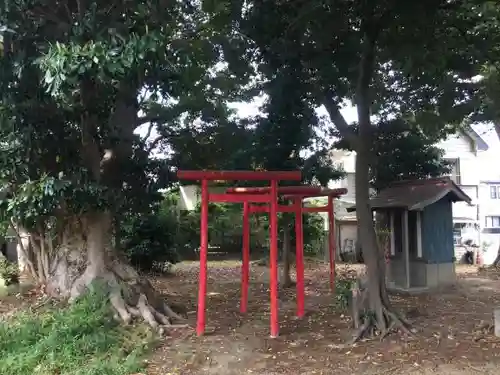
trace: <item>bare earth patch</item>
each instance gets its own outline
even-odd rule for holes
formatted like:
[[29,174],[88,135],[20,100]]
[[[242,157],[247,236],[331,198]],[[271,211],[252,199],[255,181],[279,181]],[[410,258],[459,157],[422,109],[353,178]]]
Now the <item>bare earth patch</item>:
[[38,290],[32,288],[30,285],[24,286],[12,287],[9,291],[4,294],[0,295],[0,319],[4,318],[24,309],[31,306],[36,306],[38,302],[39,304],[40,298]]
[[[352,332],[350,318],[338,308],[328,286],[328,267],[322,263],[308,262],[306,270],[306,317],[301,320],[295,319],[295,288],[280,291],[280,338],[269,339],[269,307],[268,268],[252,265],[248,314],[242,316],[239,312],[240,280],[240,263],[233,261],[219,261],[210,264],[207,321],[207,335],[200,338],[195,336],[193,330],[179,329],[163,339],[149,361],[146,375],[199,375],[278,374],[392,374],[453,375],[498,374],[500,367],[500,340],[478,328],[492,321],[493,309],[500,304],[500,272],[491,269],[478,271],[475,267],[459,266],[457,272],[459,277],[456,286],[430,294],[414,296],[392,296],[393,303],[412,323],[416,331],[414,339],[393,334],[383,341],[362,342],[351,348],[340,348]],[[169,296],[169,300],[187,308],[189,324],[195,328],[198,273],[198,262],[182,263],[176,270],[176,276],[153,278],[152,282],[156,288]],[[0,317],[39,302],[36,290],[0,298]],[[338,265],[336,273],[363,272],[363,267]]]
[[[207,330],[212,332],[198,339],[192,332],[178,334],[164,340],[151,359],[147,374],[155,375],[180,374],[216,374],[220,375],[257,374],[421,374],[465,375],[472,374],[497,374],[500,367],[500,340],[478,329],[481,324],[492,320],[493,308],[500,304],[500,280],[490,275],[486,277],[471,267],[458,266],[459,279],[456,286],[437,293],[415,296],[393,296],[392,301],[413,324],[417,334],[413,339],[396,335],[390,336],[383,341],[362,342],[351,348],[338,349],[351,334],[350,319],[338,309],[328,287],[328,267],[320,263],[309,263],[306,272],[307,317],[301,320],[295,318],[295,289],[281,291],[280,321],[281,325],[280,338],[269,339],[269,297],[267,268],[253,265],[248,315],[243,316],[239,313],[240,277],[240,266],[238,262],[225,261],[209,264]],[[177,276],[154,280],[155,286],[169,294],[174,294],[188,307],[190,324],[195,327],[198,263],[186,263],[177,268]],[[339,265],[336,272],[362,272],[362,267]]]

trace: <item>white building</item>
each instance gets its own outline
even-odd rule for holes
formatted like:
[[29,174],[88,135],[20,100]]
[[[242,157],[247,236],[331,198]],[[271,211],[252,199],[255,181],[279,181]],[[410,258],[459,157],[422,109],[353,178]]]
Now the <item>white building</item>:
[[348,193],[335,202],[336,236],[337,248],[342,253],[351,253],[355,252],[357,239],[357,227],[356,214],[347,212],[346,208],[352,206],[355,202],[355,152],[343,150],[332,150],[330,153],[333,162],[337,168],[344,171],[345,177],[342,179],[330,182],[328,188],[346,188]]
[[469,239],[478,245],[481,243],[480,234],[481,223],[479,205],[479,188],[482,174],[481,161],[487,157],[489,148],[485,141],[475,131],[469,131],[452,136],[436,145],[445,151],[444,158],[452,165],[451,176],[455,183],[461,187],[464,192],[472,198],[471,206],[464,202],[458,202],[453,205],[453,209],[455,236],[456,245]]
[[[484,263],[491,263],[495,258],[500,240],[500,169],[499,165],[500,157],[500,144],[497,137],[489,139],[487,144],[484,135],[472,130],[467,132],[462,132],[441,142],[437,146],[443,149],[445,153],[444,158],[452,164],[451,178],[472,198],[472,203],[458,202],[454,204],[453,210],[456,244],[458,245],[468,240],[487,248]],[[340,150],[332,150],[331,156],[334,163],[343,168],[347,176],[341,180],[332,182],[330,187],[346,187],[349,192],[344,200],[354,203],[355,152]],[[349,235],[354,242],[357,240],[355,231],[350,230],[344,236]]]

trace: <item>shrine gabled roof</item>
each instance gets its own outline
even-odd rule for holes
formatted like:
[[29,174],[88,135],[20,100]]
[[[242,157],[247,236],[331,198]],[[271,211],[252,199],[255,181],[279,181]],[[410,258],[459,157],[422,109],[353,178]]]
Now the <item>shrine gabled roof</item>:
[[[457,185],[448,177],[435,178],[403,181],[394,183],[388,187],[380,191],[379,194],[370,200],[371,209],[401,208],[409,210],[420,210],[448,196],[453,202],[462,201],[470,204],[471,198]],[[355,211],[355,206],[351,206],[347,211]]]

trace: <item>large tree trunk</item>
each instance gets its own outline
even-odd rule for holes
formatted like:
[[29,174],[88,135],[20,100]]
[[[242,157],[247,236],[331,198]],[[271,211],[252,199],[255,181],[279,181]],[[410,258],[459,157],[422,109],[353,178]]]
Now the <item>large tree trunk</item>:
[[[182,320],[157,294],[147,279],[140,276],[120,255],[112,242],[113,220],[111,212],[95,211],[81,216],[73,214],[74,219],[70,225],[67,218],[60,218],[57,224],[62,226],[55,246],[53,239],[46,235],[45,230],[38,230],[38,236],[30,236],[33,252],[37,257],[36,272],[38,280],[46,285],[47,293],[73,301],[87,291],[89,286],[96,282],[104,286],[118,317],[127,324],[135,317],[141,318],[154,328],[172,325],[171,319]],[[94,183],[119,191],[122,187],[124,179],[121,166],[129,161],[132,154],[134,137],[133,133],[137,122],[137,89],[132,82],[122,82],[116,96],[116,101],[107,125],[114,138],[121,140],[107,148],[100,144],[101,140],[97,135],[99,126],[98,118],[92,114],[87,114],[81,118],[82,138],[82,160],[86,168],[90,172]],[[90,80],[81,83],[81,98],[84,103],[92,100],[93,84]]]
[[497,255],[493,263],[493,266],[497,266],[496,267],[500,266],[500,243],[499,245],[499,249],[498,247]]
[[360,315],[364,314],[364,320],[359,330],[355,336],[355,341],[367,333],[373,334],[376,332],[384,336],[396,326],[401,327],[409,333],[405,323],[396,316],[391,310],[385,282],[385,261],[383,253],[379,247],[377,241],[372,212],[369,201],[369,179],[368,175],[369,155],[369,133],[360,130],[356,159],[356,210],[360,236],[359,240],[362,248],[367,274],[366,290],[367,296],[367,305],[360,307],[370,311],[363,311]]
[[17,261],[20,275],[31,274],[33,265],[30,261],[30,250],[31,252],[30,243],[30,236],[29,232],[22,227],[12,224],[12,229],[16,232],[17,238],[16,252],[17,254]]
[[96,212],[74,220],[64,228],[64,233],[59,233],[56,245],[50,236],[45,233],[30,233],[30,243],[33,258],[29,261],[33,266],[33,277],[45,287],[46,293],[52,297],[74,301],[84,294],[92,284],[103,288],[116,312],[116,317],[128,324],[135,318],[144,319],[153,329],[162,329],[167,328],[177,321],[185,320],[173,311],[155,291],[147,279],[143,277],[121,257],[112,245],[112,225],[111,216],[106,212]]
[[283,288],[288,288],[294,285],[291,276],[291,263],[292,259],[291,248],[291,242],[290,225],[286,222],[283,231],[283,242],[282,259],[283,263],[282,276],[281,284]]
[[396,326],[403,328],[406,332],[410,333],[405,323],[391,311],[385,280],[385,261],[383,252],[379,249],[369,197],[369,171],[371,159],[372,126],[370,116],[370,111],[372,103],[370,89],[375,62],[376,33],[372,30],[366,29],[362,46],[362,56],[360,61],[356,94],[356,101],[359,124],[359,129],[357,138],[354,144],[356,152],[355,177],[355,193],[357,220],[359,228],[360,241],[367,273],[366,294],[367,306],[360,306],[365,310],[359,316],[363,315],[363,323],[353,339],[356,340],[366,334],[372,335],[377,333],[384,336]]
[[[498,120],[494,122],[494,128],[496,132],[499,139],[500,141],[500,123]],[[493,264],[495,266],[499,266],[500,264],[500,243],[497,254],[497,255]]]

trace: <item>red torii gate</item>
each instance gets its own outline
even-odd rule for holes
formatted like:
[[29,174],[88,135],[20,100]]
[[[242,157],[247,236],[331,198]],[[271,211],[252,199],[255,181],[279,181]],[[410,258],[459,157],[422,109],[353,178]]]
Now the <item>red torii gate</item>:
[[[293,205],[278,205],[278,212],[283,212],[295,213],[296,249],[296,273],[297,313],[297,317],[302,318],[304,315],[304,302],[305,298],[304,275],[303,232],[303,213],[318,213],[323,212],[328,213],[329,228],[328,232],[329,238],[328,242],[329,254],[330,278],[330,290],[334,291],[335,269],[335,251],[334,212],[333,199],[347,193],[347,189],[326,189],[315,186],[286,186],[278,188],[278,194],[285,198],[293,201]],[[240,312],[245,313],[247,309],[248,297],[250,245],[250,236],[249,215],[253,213],[270,213],[270,207],[266,205],[255,205],[245,202],[243,213],[243,241],[242,290],[240,306]],[[267,194],[271,191],[269,187],[236,187],[225,190],[229,194]],[[314,197],[323,197],[328,196],[328,204],[320,207],[303,207],[303,199]]]
[[[200,266],[197,321],[197,335],[203,335],[205,328],[207,277],[208,227],[208,202],[244,203],[244,239],[242,280],[243,284],[241,310],[246,311],[248,291],[249,261],[249,228],[248,217],[251,210],[270,213],[270,292],[271,306],[270,323],[271,337],[277,337],[279,332],[278,313],[278,233],[277,212],[296,212],[297,222],[302,229],[302,212],[328,212],[330,221],[329,229],[330,267],[330,284],[333,288],[334,266],[334,254],[335,250],[333,224],[333,197],[346,193],[338,190],[334,193],[326,194],[320,188],[310,187],[280,187],[280,193],[287,194],[286,198],[294,199],[295,203],[292,207],[278,205],[278,181],[301,181],[301,171],[180,171],[176,173],[180,180],[201,180],[201,217],[200,240]],[[229,192],[221,194],[213,194],[208,192],[208,181],[235,181],[239,180],[256,181],[270,181],[270,187],[260,188],[237,188]],[[296,247],[302,256],[300,260],[302,266],[297,266],[297,270],[301,267],[300,284],[298,279],[298,309],[297,313],[303,315],[304,294],[303,271],[303,234],[301,229],[298,236],[301,246]],[[330,198],[326,207],[315,207],[316,210],[309,211],[301,206],[303,198],[326,195]],[[268,203],[268,206],[250,206],[249,203]]]

